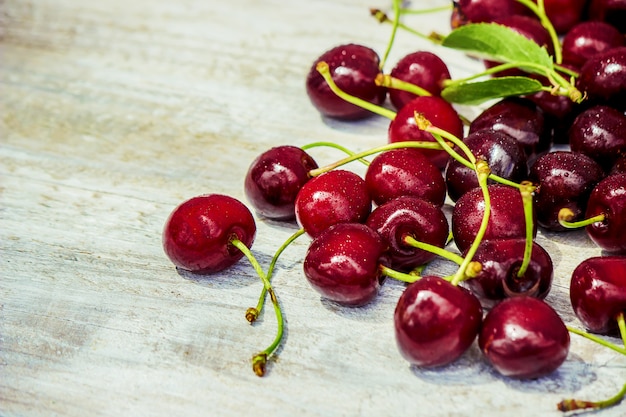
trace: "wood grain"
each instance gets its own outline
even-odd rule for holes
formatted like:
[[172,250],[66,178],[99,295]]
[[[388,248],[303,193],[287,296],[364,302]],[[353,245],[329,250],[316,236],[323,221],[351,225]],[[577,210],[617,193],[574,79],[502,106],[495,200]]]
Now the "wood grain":
[[[201,193],[220,192],[245,200],[242,179],[251,160],[270,146],[329,140],[359,151],[385,142],[387,121],[376,117],[355,124],[322,120],[310,104],[302,86],[310,64],[322,52],[340,43],[360,42],[383,52],[391,29],[369,17],[369,6],[388,8],[390,2],[349,0],[283,1],[154,1],[4,0],[0,3],[1,92],[0,195],[1,280],[0,287],[0,413],[4,416],[157,416],[183,415],[366,416],[399,415],[457,416],[558,415],[554,405],[564,397],[604,398],[616,392],[626,378],[626,359],[574,336],[570,356],[558,372],[535,381],[514,381],[499,376],[484,362],[475,346],[456,363],[440,370],[414,370],[401,359],[394,344],[391,316],[404,285],[389,281],[374,304],[358,309],[343,308],[321,299],[305,282],[300,266],[308,241],[300,238],[281,257],[274,282],[287,322],[286,341],[262,380],[251,372],[250,356],[271,342],[276,326],[269,309],[253,327],[244,320],[245,309],[255,304],[261,285],[245,261],[219,276],[203,278],[177,273],[161,251],[161,231],[167,214],[182,200]],[[600,253],[582,232],[557,235],[540,234],[539,239],[550,252],[556,265],[555,287],[549,299],[570,325],[577,325],[567,298],[567,283],[572,270],[583,258]],[[454,77],[472,73],[481,64],[401,32],[388,62],[416,49],[436,50],[449,64]],[[258,235],[253,250],[264,265],[297,226],[258,219]],[[446,13],[413,19],[422,32],[448,30]],[[319,148],[311,152],[322,165],[340,157],[337,151]],[[436,274],[453,271],[447,262],[436,262],[428,269]],[[623,405],[601,415],[624,415]],[[419,2],[425,6],[447,4],[446,0]],[[470,118],[478,109],[459,108]]]

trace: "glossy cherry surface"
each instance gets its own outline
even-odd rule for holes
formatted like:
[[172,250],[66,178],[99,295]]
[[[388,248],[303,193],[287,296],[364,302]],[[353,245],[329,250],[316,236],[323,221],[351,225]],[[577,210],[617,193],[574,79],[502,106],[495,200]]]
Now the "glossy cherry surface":
[[244,191],[249,201],[259,215],[273,219],[295,219],[295,199],[301,188],[309,179],[308,171],[319,167],[314,159],[302,149],[294,146],[285,145],[271,148],[257,157],[251,164],[244,179]]
[[517,14],[528,14],[528,9],[515,0],[458,0],[453,2],[453,10],[451,16],[451,27],[454,28],[470,23],[491,22],[499,18]]
[[537,242],[533,242],[530,262],[526,271],[520,278],[518,272],[523,262],[526,240],[518,238],[516,239],[494,239],[482,242],[472,260],[480,263],[482,267],[479,273],[474,277],[465,281],[465,285],[473,291],[482,301],[492,303],[510,297],[525,295],[543,299],[547,296],[551,288],[554,274],[553,262],[548,252]]
[[397,197],[408,196],[418,197],[428,201],[438,206],[442,206],[445,200],[447,191],[445,182],[440,170],[433,162],[418,149],[412,148],[401,148],[386,151],[379,154],[373,159],[367,169],[365,176],[365,181],[372,200],[379,205]]
[[618,328],[616,318],[619,312],[626,312],[626,256],[597,256],[583,260],[573,271],[570,283],[570,299],[574,312],[578,318],[588,330],[595,333],[606,334],[613,332]]
[[547,17],[549,18],[557,33],[564,34],[570,30],[583,19],[583,14],[586,4],[586,0],[544,0],[544,6]]
[[166,221],[162,236],[162,241],[164,250],[169,259],[179,268],[199,274],[208,274],[222,271],[235,263],[243,257],[243,253],[231,244],[232,237],[236,237],[248,247],[252,245],[256,232],[256,225],[250,210],[238,200],[230,196],[218,194],[209,194],[194,197],[185,201],[175,208]]
[[491,365],[501,374],[508,377],[522,379],[540,378],[556,370],[566,359],[569,351],[570,341],[569,333],[562,319],[551,306],[542,300],[527,296],[521,296],[506,299],[494,306],[485,316],[478,340],[479,347]]
[[599,247],[608,252],[626,254],[626,173],[609,175],[598,183],[591,193],[588,201],[585,218],[591,218],[601,214],[605,216],[604,220],[600,222],[595,222],[585,227],[588,235]]
[[325,298],[347,306],[359,306],[370,302],[377,294],[382,281],[379,266],[381,259],[384,255],[385,247],[381,238],[375,231],[365,225],[357,223],[342,223],[333,226],[320,233],[311,243],[306,253],[303,264],[304,274],[311,286]]
[[436,257],[433,253],[410,246],[404,241],[405,237],[409,236],[418,241],[423,242],[443,248],[447,240],[449,232],[449,225],[446,217],[441,208],[427,201],[414,197],[399,197],[375,208],[367,219],[366,224],[379,233],[388,247],[389,263],[391,268],[403,271],[409,271],[430,261]]
[[358,174],[347,170],[336,169],[324,173],[309,180],[301,189],[296,198],[295,205],[296,220],[309,236],[315,237],[330,226],[338,223],[349,222],[363,223],[371,212],[372,204],[365,182]]
[[[415,113],[422,114],[434,126],[442,129],[450,133],[459,138],[462,138],[464,133],[463,123],[456,110],[452,105],[442,98],[437,96],[421,96],[414,99],[402,107],[397,113],[395,117],[390,123],[388,131],[388,141],[391,143],[405,141],[423,141],[436,142],[435,138],[429,133],[419,129],[415,120]],[[444,169],[449,157],[445,150],[433,150],[424,149],[420,150],[440,169]]]
[[577,24],[568,31],[563,38],[562,43],[563,63],[572,65],[578,68],[582,67],[587,60],[598,54],[619,46],[623,46],[625,42],[624,36],[614,26],[602,21],[582,21]]
[[482,321],[482,308],[477,298],[464,288],[453,285],[440,277],[426,276],[407,286],[398,301],[394,313],[395,335],[398,348],[402,356],[411,364],[422,367],[436,367],[451,363],[463,354],[475,340]]
[[577,83],[578,88],[587,95],[589,100],[599,100],[602,102],[609,102],[613,105],[624,107],[624,100],[626,97],[626,46],[614,48],[596,55],[589,59],[581,68]]
[[328,63],[331,75],[334,81],[341,90],[349,94],[378,105],[382,104],[386,98],[386,89],[375,84],[374,80],[379,73],[380,60],[378,54],[372,49],[363,45],[355,44],[345,44],[334,47],[322,54],[312,65],[306,79],[306,91],[313,105],[322,115],[334,118],[345,119],[359,119],[373,115],[369,111],[348,102],[337,96],[330,88],[316,68],[317,62],[324,61]]

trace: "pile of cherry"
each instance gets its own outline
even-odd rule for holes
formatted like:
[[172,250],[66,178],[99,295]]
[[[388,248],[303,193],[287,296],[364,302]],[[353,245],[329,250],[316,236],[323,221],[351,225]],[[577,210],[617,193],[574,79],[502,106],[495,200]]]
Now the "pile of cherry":
[[[269,347],[253,356],[253,370],[260,376],[281,341],[283,329],[281,308],[270,280],[280,253],[299,236],[308,235],[311,241],[302,265],[305,278],[324,298],[346,306],[361,306],[371,301],[388,278],[407,282],[393,315],[398,352],[411,364],[421,367],[436,367],[452,363],[476,340],[487,361],[502,375],[523,379],[540,377],[557,369],[568,356],[571,333],[579,334],[625,355],[626,349],[598,336],[620,334],[626,345],[626,148],[626,5],[605,0],[506,0],[498,0],[498,7],[489,7],[490,0],[454,1],[450,28],[481,34],[495,27],[532,42],[549,54],[556,71],[532,71],[545,63],[504,61],[497,51],[487,51],[484,58],[486,83],[452,79],[444,61],[432,52],[418,51],[405,55],[387,75],[377,52],[363,45],[347,44],[330,49],[313,62],[305,88],[315,108],[325,117],[352,121],[375,115],[390,118],[386,144],[357,154],[337,144],[319,142],[301,147],[282,145],[269,149],[252,161],[244,181],[245,196],[259,217],[297,223],[301,228],[279,247],[266,272],[250,252],[256,233],[255,217],[245,204],[225,194],[200,195],[180,204],[166,221],[162,239],[166,254],[177,267],[200,275],[220,272],[246,256],[264,283],[258,305],[245,313],[251,323],[258,317],[269,294],[278,322],[278,335]],[[582,227],[604,255],[582,260],[573,272],[569,289],[572,308],[587,332],[568,327],[545,299],[551,288],[554,268],[550,255],[535,239],[538,228],[557,233]],[[321,168],[307,151],[317,146],[333,146],[345,152],[347,157]],[[626,393],[626,386],[616,395],[605,401],[564,400],[558,407],[564,411],[618,404]],[[457,112],[454,102],[477,102],[499,97],[470,122]],[[426,274],[429,263],[439,256],[459,265],[456,274],[443,277]],[[394,1],[394,20],[376,10],[373,15],[402,29],[400,2]],[[364,177],[344,167],[355,160],[366,165]],[[442,211],[445,203],[453,204],[450,221]],[[454,40],[460,44],[469,43],[462,34]]]

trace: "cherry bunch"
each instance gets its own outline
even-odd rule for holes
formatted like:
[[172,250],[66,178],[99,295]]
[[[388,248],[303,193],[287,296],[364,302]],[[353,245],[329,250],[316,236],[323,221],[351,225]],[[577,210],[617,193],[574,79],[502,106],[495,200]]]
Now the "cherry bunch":
[[[177,267],[198,274],[219,273],[246,256],[263,282],[258,305],[245,311],[248,322],[255,322],[269,293],[279,326],[273,344],[252,357],[253,370],[264,376],[267,362],[281,342],[284,326],[280,304],[270,280],[278,257],[294,240],[305,234],[311,240],[303,262],[303,273],[313,289],[328,299],[345,306],[358,307],[371,302],[389,277],[407,283],[395,309],[394,325],[398,351],[411,365],[434,368],[456,361],[476,339],[487,361],[502,375],[522,379],[537,378],[558,369],[569,353],[570,333],[578,334],[626,355],[626,350],[597,336],[619,333],[626,343],[626,140],[626,51],[623,20],[614,20],[625,8],[605,0],[506,0],[463,0],[453,3],[450,35],[422,35],[402,23],[401,17],[412,12],[393,1],[394,19],[375,9],[371,12],[379,21],[393,23],[392,36],[383,59],[371,48],[356,44],[339,45],[317,57],[306,79],[306,92],[321,116],[352,121],[376,115],[390,119],[386,144],[357,153],[338,144],[316,142],[300,147],[284,144],[265,151],[251,163],[244,181],[245,196],[259,218],[298,223],[300,229],[278,248],[265,272],[250,250],[256,234],[255,217],[245,204],[225,194],[200,195],[180,204],[167,219],[162,237],[166,254]],[[574,313],[588,331],[567,326],[545,299],[551,289],[554,268],[551,256],[535,239],[538,229],[559,233],[581,227],[605,254],[581,261],[570,277],[570,300]],[[383,68],[398,27],[445,47],[457,49],[484,60],[485,72],[453,81],[444,60],[432,52],[414,51],[402,58],[388,74]],[[562,411],[615,405],[626,395],[626,387],[606,401],[565,400],[558,405]],[[347,157],[320,167],[309,151],[324,145],[342,150]],[[437,256],[458,265],[451,276],[435,276],[424,272]],[[455,104],[478,104],[493,100],[473,121],[458,113]],[[359,161],[366,166],[364,177],[346,168],[347,163]],[[450,221],[442,209],[447,202],[453,205]],[[489,46],[483,39],[496,40]]]

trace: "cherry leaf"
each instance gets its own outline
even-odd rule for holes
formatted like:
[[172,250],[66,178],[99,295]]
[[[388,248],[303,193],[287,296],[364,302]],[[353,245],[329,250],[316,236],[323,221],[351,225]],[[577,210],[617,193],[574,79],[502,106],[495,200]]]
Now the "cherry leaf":
[[443,89],[441,95],[446,100],[453,103],[471,105],[478,104],[491,99],[535,93],[542,90],[543,86],[539,81],[531,78],[519,76],[512,76],[510,77],[498,77],[482,81],[453,84]]
[[461,26],[451,32],[443,39],[442,46],[463,51],[471,55],[499,62],[517,63],[527,71],[545,73],[535,69],[523,66],[523,63],[530,63],[552,70],[554,65],[552,58],[545,48],[508,27],[493,23],[474,23]]

